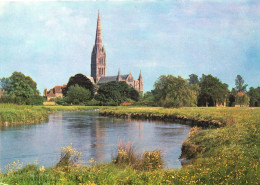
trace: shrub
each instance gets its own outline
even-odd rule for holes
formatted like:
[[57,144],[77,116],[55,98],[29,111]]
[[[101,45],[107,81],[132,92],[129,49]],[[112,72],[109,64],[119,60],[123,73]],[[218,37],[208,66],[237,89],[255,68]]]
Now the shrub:
[[26,104],[31,105],[43,105],[44,99],[42,96],[36,95],[34,95],[30,97],[26,100]]
[[75,149],[72,148],[72,144],[68,145],[67,147],[63,147],[61,151],[60,161],[57,163],[56,167],[65,167],[65,169],[69,167],[70,166],[74,166],[77,162],[81,155],[81,152],[79,152]]
[[139,159],[131,143],[132,142],[125,143],[121,141],[120,141],[118,146],[117,155],[115,159],[114,158],[114,162],[115,164],[124,165],[128,165],[135,166],[138,162],[139,164]]
[[152,170],[161,169],[163,165],[163,163],[161,151],[157,150],[155,150],[151,152],[144,152],[142,159],[142,165],[145,170]]
[[143,155],[140,155],[135,152],[134,148],[131,143],[132,142],[125,143],[121,141],[120,141],[118,146],[117,155],[113,160],[114,164],[121,165],[128,165],[138,170],[152,170],[161,169],[163,166],[163,162],[162,158],[161,151],[153,150],[155,151],[149,152],[144,152]]

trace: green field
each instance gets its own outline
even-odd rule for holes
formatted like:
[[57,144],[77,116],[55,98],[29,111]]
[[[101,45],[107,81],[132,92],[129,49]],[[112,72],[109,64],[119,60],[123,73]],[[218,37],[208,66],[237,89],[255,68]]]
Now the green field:
[[9,126],[15,124],[32,124],[47,121],[49,116],[49,112],[48,109],[36,106],[22,105],[4,104],[0,104],[0,125]]
[[[224,127],[203,129],[196,127],[192,128],[183,145],[184,149],[182,157],[192,159],[189,164],[178,170],[140,170],[134,169],[130,166],[119,166],[111,163],[86,166],[79,165],[71,167],[66,170],[54,167],[43,169],[42,167],[33,165],[24,167],[23,169],[0,174],[0,182],[11,184],[86,184],[259,184],[260,180],[259,164],[260,152],[260,136],[259,132],[260,118],[260,108],[190,108],[168,109],[157,107],[100,107],[101,112],[107,111],[116,114],[156,114],[161,115],[168,114],[183,116],[189,118],[221,121]],[[57,110],[74,109],[70,107],[66,108],[54,107],[41,107],[38,109]],[[91,109],[87,106],[86,109]]]

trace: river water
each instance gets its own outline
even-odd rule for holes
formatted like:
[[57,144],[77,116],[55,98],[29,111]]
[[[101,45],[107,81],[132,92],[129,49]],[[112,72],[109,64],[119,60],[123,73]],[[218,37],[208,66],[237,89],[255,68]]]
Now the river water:
[[121,141],[126,142],[131,142],[137,152],[150,151],[157,149],[162,151],[164,162],[165,160],[165,168],[180,168],[181,165],[178,159],[181,153],[181,147],[182,143],[187,137],[190,127],[188,126],[175,123],[167,123],[159,121],[131,120],[107,117],[100,116],[96,111],[87,111],[85,112],[59,112],[49,115],[49,121],[46,123],[31,125],[21,125],[13,127],[0,127],[0,168],[4,171],[6,164],[19,160],[23,165],[37,161],[38,165],[43,165],[48,167],[56,164],[59,160],[61,148],[72,143],[72,147],[83,153],[80,161],[84,164],[92,158],[99,162],[109,162],[116,153],[118,143]]

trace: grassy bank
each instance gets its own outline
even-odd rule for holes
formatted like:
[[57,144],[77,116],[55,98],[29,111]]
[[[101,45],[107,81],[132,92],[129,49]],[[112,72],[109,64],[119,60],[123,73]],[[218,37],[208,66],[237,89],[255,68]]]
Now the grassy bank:
[[59,111],[78,111],[93,110],[98,109],[98,107],[92,106],[38,106],[24,105],[4,104],[0,104],[0,125],[5,126],[9,126],[15,124],[31,124],[43,122],[48,121],[49,113]]
[[40,107],[48,109],[50,112],[61,111],[82,111],[91,110],[95,110],[99,109],[99,106],[42,106]]
[[100,112],[108,112],[120,115],[127,114],[140,114],[173,115],[184,116],[190,119],[216,120],[223,123],[223,127],[202,129],[198,127],[193,128],[188,135],[188,139],[183,143],[183,153],[182,157],[192,159],[190,164],[178,170],[136,170],[129,166],[120,166],[110,163],[91,166],[78,166],[72,167],[67,171],[58,168],[54,168],[43,169],[39,167],[29,166],[15,172],[8,174],[8,173],[0,175],[0,181],[11,184],[80,184],[78,183],[87,184],[259,184],[260,178],[259,164],[260,152],[260,136],[259,132],[260,120],[260,108],[193,108],[167,109],[156,107],[102,107]]
[[40,107],[36,106],[22,105],[4,104],[0,104],[0,125],[9,126],[7,125],[16,124],[27,124],[43,122],[48,120],[49,115],[49,111],[45,108]]

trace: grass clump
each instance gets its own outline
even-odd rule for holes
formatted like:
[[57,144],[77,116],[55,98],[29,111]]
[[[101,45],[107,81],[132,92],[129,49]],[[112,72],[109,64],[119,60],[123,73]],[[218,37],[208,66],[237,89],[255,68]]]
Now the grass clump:
[[43,122],[48,120],[49,115],[49,111],[45,108],[36,106],[26,105],[5,104],[4,104],[0,104],[0,126],[6,126],[14,124],[27,124]]
[[139,170],[155,170],[162,169],[163,165],[162,154],[161,156],[161,151],[157,150],[156,150],[149,152],[144,152],[143,155],[141,155],[137,154],[132,145],[131,142],[125,143],[121,141],[120,141],[117,152],[117,154],[113,161],[114,163],[115,164],[121,166],[130,166],[134,169]]
[[63,167],[64,169],[68,169],[70,167],[75,165],[78,161],[81,155],[81,152],[79,152],[75,149],[72,148],[72,144],[68,145],[67,147],[63,147],[61,151],[61,154],[60,159],[56,166],[57,167]]

